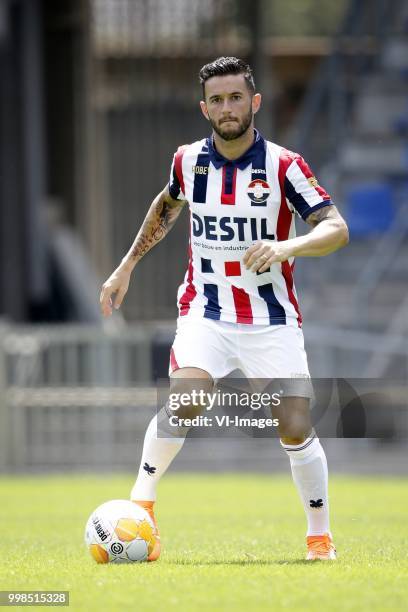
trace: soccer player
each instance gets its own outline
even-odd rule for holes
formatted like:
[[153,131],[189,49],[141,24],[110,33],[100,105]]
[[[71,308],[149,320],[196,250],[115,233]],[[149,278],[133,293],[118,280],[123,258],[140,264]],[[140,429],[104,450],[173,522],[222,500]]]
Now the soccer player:
[[[175,339],[170,354],[170,392],[175,393],[188,389],[188,381],[199,381],[203,390],[210,391],[215,381],[238,368],[250,379],[297,379],[310,376],[301,328],[302,320],[293,280],[294,256],[315,257],[327,255],[348,244],[348,230],[345,222],[301,156],[265,139],[254,127],[254,116],[261,106],[261,95],[256,93],[251,67],[235,57],[221,57],[201,68],[199,77],[203,92],[201,111],[213,129],[210,137],[179,148],[174,156],[169,183],[155,198],[129,252],[103,285],[100,298],[102,314],[109,317],[113,308],[119,308],[128,289],[132,271],[146,253],[166,236],[185,206],[189,206],[191,219],[188,270],[178,292],[179,314]],[[282,398],[281,410],[277,412],[281,445],[289,457],[293,479],[300,495],[307,518],[307,559],[336,559],[336,553],[329,524],[328,473],[325,453],[310,423],[310,398],[299,395]],[[137,479],[131,493],[131,499],[148,510],[157,528],[153,512],[157,483],[183,445],[188,428],[170,426],[170,410],[165,405],[149,424],[145,436],[141,463]],[[295,237],[295,213],[313,229],[304,236]],[[148,560],[156,560],[160,554],[160,537]]]

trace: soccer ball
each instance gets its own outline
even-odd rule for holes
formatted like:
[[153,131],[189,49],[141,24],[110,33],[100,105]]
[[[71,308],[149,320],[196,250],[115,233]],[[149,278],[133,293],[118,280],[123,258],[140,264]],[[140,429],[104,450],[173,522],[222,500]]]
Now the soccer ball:
[[121,563],[146,561],[148,556],[152,551],[155,543],[154,526],[152,521],[146,510],[131,501],[125,500],[112,500],[101,505],[92,513],[87,522],[85,530],[85,542],[92,556],[97,563]]

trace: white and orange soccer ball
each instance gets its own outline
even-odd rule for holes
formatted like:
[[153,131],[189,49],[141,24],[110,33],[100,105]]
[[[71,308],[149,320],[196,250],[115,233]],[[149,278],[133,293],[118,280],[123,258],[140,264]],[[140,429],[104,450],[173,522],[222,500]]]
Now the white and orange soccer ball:
[[92,556],[97,563],[112,563],[140,562],[145,561],[155,546],[154,525],[148,513],[142,507],[128,500],[112,500],[101,505],[92,513],[87,522],[85,530],[85,542]]

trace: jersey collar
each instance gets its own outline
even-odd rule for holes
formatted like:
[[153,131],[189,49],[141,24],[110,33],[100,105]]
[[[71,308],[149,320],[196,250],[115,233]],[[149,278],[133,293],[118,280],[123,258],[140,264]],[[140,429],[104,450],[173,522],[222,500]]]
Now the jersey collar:
[[255,134],[255,138],[254,142],[248,150],[240,157],[234,160],[230,160],[224,157],[215,149],[213,136],[207,139],[208,141],[209,158],[217,170],[228,163],[235,167],[239,168],[240,170],[244,170],[253,160],[259,152],[263,150],[265,146],[265,141],[258,131],[259,130],[254,129]]

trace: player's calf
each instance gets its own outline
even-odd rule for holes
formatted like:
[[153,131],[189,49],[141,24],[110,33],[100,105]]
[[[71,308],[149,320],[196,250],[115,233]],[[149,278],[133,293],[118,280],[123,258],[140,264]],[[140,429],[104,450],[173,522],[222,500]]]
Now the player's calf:
[[[178,417],[191,418],[205,410],[204,402],[191,403],[184,401],[180,404],[180,410],[175,411],[170,407],[170,398],[166,404],[151,421],[146,431],[141,462],[137,479],[131,493],[131,500],[144,508],[149,514],[155,526],[155,545],[148,558],[149,561],[154,561],[159,558],[161,551],[160,537],[153,509],[156,498],[156,491],[158,483],[169,466],[183,446],[186,436],[190,428],[179,424],[172,418],[176,413]],[[179,398],[182,394],[184,400],[192,395],[193,390],[212,388],[212,383],[196,385],[193,381],[180,379],[171,381],[170,393],[174,393]]]
[[280,442],[289,457],[293,479],[303,504],[307,520],[307,532],[308,560],[319,559],[336,559],[335,549],[331,538],[329,522],[328,477],[327,463],[325,453],[316,434],[313,429],[311,434],[299,444],[294,445]]

